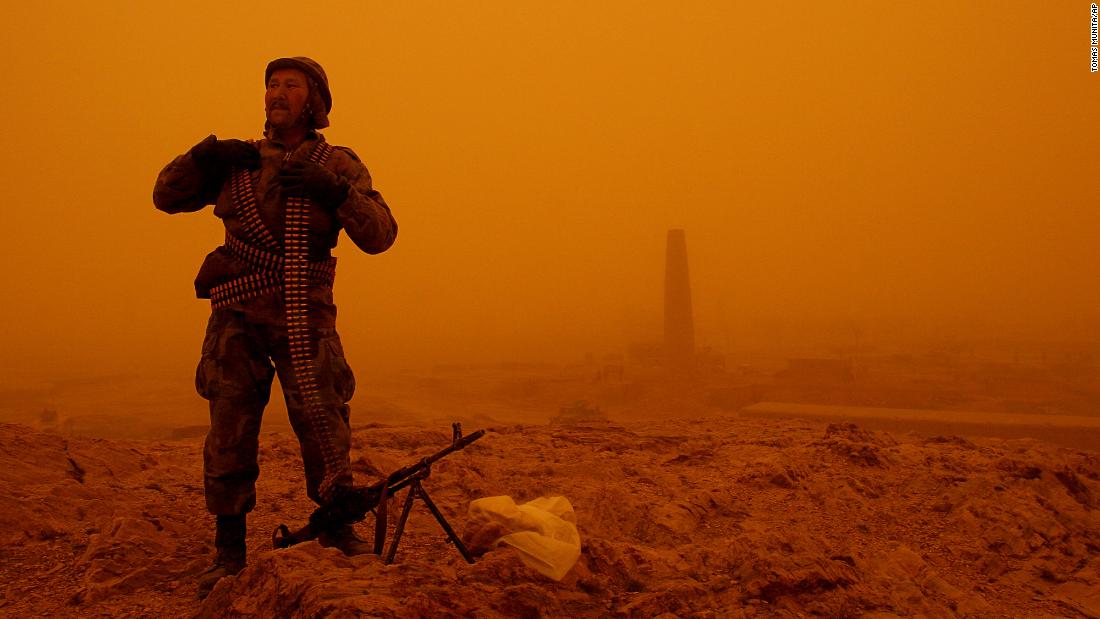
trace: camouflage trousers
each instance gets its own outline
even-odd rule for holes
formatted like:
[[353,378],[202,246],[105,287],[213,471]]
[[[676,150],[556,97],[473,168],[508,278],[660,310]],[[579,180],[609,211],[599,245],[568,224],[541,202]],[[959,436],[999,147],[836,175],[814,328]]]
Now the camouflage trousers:
[[[214,310],[209,321],[196,374],[196,387],[200,395],[209,401],[210,427],[204,446],[204,483],[207,508],[214,515],[235,515],[249,512],[254,508],[256,499],[255,482],[259,475],[258,442],[263,411],[269,400],[273,378],[277,374],[283,391],[290,421],[299,441],[304,465],[308,497],[320,504],[318,489],[324,474],[323,446],[314,433],[292,369],[286,328],[246,321],[244,312],[225,308]],[[314,366],[317,372],[318,393],[334,445],[329,445],[346,462],[350,448],[349,409],[346,403],[351,399],[355,388],[354,376],[345,359],[339,337],[334,328],[313,328]],[[351,484],[348,472],[345,477],[336,479],[338,484]]]

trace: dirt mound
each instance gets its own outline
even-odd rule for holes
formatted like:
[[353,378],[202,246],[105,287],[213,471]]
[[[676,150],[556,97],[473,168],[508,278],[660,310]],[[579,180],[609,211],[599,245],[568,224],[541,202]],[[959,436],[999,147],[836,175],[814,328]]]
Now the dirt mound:
[[0,423],[0,544],[11,544],[29,540],[46,540],[74,533],[84,528],[101,513],[100,506],[114,493],[140,482],[142,472],[158,465],[155,455],[143,452],[127,443],[95,439],[65,438],[57,435],[36,432],[25,426]]
[[[245,617],[250,616],[412,617],[419,616],[745,616],[1100,616],[1100,456],[1032,441],[928,439],[869,431],[856,425],[755,419],[682,420],[591,426],[510,425],[493,429],[472,446],[435,464],[425,487],[460,534],[467,528],[466,507],[475,498],[503,494],[522,502],[544,495],[565,495],[574,506],[583,547],[577,565],[558,583],[527,569],[508,547],[494,547],[468,566],[448,543],[424,506],[415,508],[393,566],[372,556],[349,558],[313,542],[271,551],[269,534],[277,523],[302,524],[309,511],[293,436],[264,434],[259,505],[250,518],[250,567],[220,583],[204,604],[194,600],[193,576],[209,562],[211,525],[202,505],[199,441],[137,444],[60,438],[9,425],[0,435],[1,520],[10,538],[3,551],[0,612],[20,615]],[[354,431],[352,458],[362,483],[441,448],[450,440],[448,428],[371,425]]]

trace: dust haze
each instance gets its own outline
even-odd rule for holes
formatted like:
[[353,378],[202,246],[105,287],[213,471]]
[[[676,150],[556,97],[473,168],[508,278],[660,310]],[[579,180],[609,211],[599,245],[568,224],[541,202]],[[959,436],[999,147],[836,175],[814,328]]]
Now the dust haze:
[[[971,347],[1051,355],[1090,354],[1099,338],[1100,297],[1092,279],[1100,245],[1094,176],[1097,79],[1087,71],[1087,20],[1076,11],[1009,2],[992,11],[949,3],[919,8],[865,3],[844,6],[635,6],[629,3],[418,7],[335,5],[324,29],[297,37],[259,36],[267,22],[248,9],[221,9],[213,27],[199,8],[73,6],[52,3],[19,9],[4,27],[8,77],[20,87],[0,105],[19,125],[5,157],[5,282],[5,393],[57,389],[60,381],[155,380],[181,394],[189,383],[208,307],[192,297],[191,281],[203,255],[221,242],[221,226],[209,211],[170,217],[153,210],[148,193],[163,163],[212,131],[222,137],[257,137],[262,126],[261,66],[273,56],[308,52],[329,67],[335,98],[329,140],[356,147],[402,227],[394,249],[374,258],[343,244],[337,294],[341,329],[366,394],[380,375],[456,364],[577,363],[585,359],[624,358],[661,338],[664,235],[672,227],[686,230],[697,342],[733,366],[811,356],[926,353]],[[273,16],[295,5],[272,5]]]
[[198,8],[41,6],[21,9],[6,25],[7,71],[21,92],[0,104],[19,125],[6,156],[4,254],[8,264],[4,388],[16,392],[97,378],[154,379],[186,391],[209,308],[193,297],[191,283],[202,256],[221,242],[221,226],[209,211],[170,217],[153,210],[148,193],[163,163],[212,131],[222,137],[256,137],[262,127],[261,67],[270,57],[307,51],[329,67],[335,98],[329,140],[356,147],[402,227],[396,247],[379,257],[364,256],[343,241],[337,294],[342,332],[365,393],[380,374],[458,364],[577,363],[587,358],[622,357],[661,338],[664,235],[669,228],[686,229],[697,342],[735,366],[799,356],[926,353],[953,347],[1089,353],[1099,339],[1100,297],[1092,277],[1100,246],[1094,175],[1097,80],[1087,71],[1087,20],[1074,11],[1011,2],[992,11],[944,2],[935,9],[879,5],[635,7],[628,3],[515,6],[499,3],[474,8],[333,5],[342,17],[288,45],[284,37],[251,36],[265,28],[252,11],[230,8],[212,28]]

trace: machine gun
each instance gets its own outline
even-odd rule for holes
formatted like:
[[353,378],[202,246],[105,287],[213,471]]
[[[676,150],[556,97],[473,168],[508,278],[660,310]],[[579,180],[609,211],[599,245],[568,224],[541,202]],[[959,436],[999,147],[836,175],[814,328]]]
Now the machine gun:
[[452,444],[412,465],[401,468],[371,486],[349,486],[338,488],[331,500],[314,511],[305,526],[293,532],[283,523],[274,530],[272,540],[275,548],[284,548],[316,538],[320,532],[363,520],[369,511],[375,514],[374,554],[382,555],[387,530],[388,501],[398,490],[409,488],[393,537],[385,557],[385,564],[392,563],[414,500],[418,497],[424,502],[459,552],[469,564],[474,562],[469,552],[421,485],[422,481],[430,475],[432,464],[452,453],[463,449],[484,436],[486,430],[478,430],[466,436],[462,435],[461,424],[453,423]]

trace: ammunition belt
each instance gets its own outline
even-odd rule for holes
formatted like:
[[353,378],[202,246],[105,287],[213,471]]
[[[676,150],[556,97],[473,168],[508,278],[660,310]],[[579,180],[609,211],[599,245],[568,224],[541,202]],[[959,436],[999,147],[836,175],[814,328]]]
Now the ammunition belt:
[[[210,295],[213,309],[217,309],[265,295],[282,292],[284,287],[284,279],[281,270],[265,270],[247,274],[211,288]],[[335,277],[336,258],[332,257],[324,261],[309,263],[307,276],[309,284],[332,287]]]
[[[306,420],[321,450],[324,469],[318,489],[322,502],[331,501],[338,478],[350,479],[351,474],[346,452],[337,449],[332,425],[339,417],[322,402],[319,393],[317,369],[314,362],[317,347],[308,323],[308,293],[311,285],[333,285],[336,258],[312,262],[308,260],[309,218],[312,202],[304,196],[291,195],[286,198],[284,236],[281,246],[260,219],[250,172],[238,169],[231,180],[231,192],[235,213],[242,225],[245,238],[241,239],[227,233],[225,246],[229,253],[249,267],[250,273],[212,288],[210,294],[214,309],[281,290],[284,297],[292,373],[302,400]],[[334,149],[322,139],[308,156],[311,162],[324,166]]]
[[252,245],[266,248],[270,250],[278,250],[279,246],[271,233],[263,223],[256,205],[256,197],[252,182],[251,173],[245,169],[240,169],[231,177],[231,196],[235,210],[244,230],[246,238]]
[[[308,324],[308,294],[310,271],[308,240],[309,213],[312,203],[307,197],[292,195],[286,199],[284,238],[284,295],[291,366],[302,398],[306,417],[321,448],[324,470],[317,491],[324,502],[331,500],[338,476],[351,477],[347,453],[335,449],[335,438],[330,424],[338,417],[331,411],[327,411],[318,394],[318,376],[314,361],[312,334]],[[321,141],[310,154],[309,160],[323,166],[333,152],[333,146]]]

